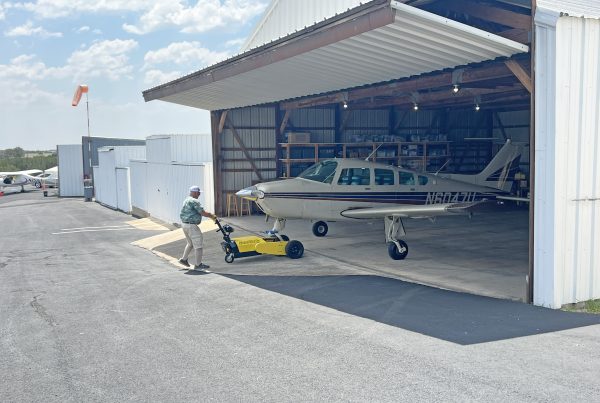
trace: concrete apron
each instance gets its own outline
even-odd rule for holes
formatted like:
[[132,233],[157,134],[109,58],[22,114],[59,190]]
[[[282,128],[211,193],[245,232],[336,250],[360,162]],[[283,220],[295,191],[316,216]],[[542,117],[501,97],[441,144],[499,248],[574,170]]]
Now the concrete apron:
[[[479,214],[470,219],[465,217],[442,217],[433,222],[426,220],[405,220],[407,236],[403,238],[409,245],[409,254],[405,260],[395,261],[389,258],[386,248],[382,221],[373,222],[329,223],[329,232],[326,237],[318,238],[311,233],[311,222],[300,220],[288,220],[284,233],[292,239],[300,240],[306,249],[303,259],[293,260],[286,257],[260,256],[238,259],[233,264],[226,264],[220,245],[223,237],[213,229],[209,220],[203,222],[204,242],[204,263],[210,264],[212,272],[223,274],[279,276],[317,276],[372,275],[399,279],[451,290],[498,298],[523,301],[525,297],[525,280],[528,262],[528,212],[524,210],[516,210]],[[137,245],[151,250],[176,265],[186,245],[180,230],[172,233],[161,235],[162,239]],[[260,233],[272,227],[272,220],[265,224],[264,216],[227,217],[224,221],[236,228],[231,237]]]

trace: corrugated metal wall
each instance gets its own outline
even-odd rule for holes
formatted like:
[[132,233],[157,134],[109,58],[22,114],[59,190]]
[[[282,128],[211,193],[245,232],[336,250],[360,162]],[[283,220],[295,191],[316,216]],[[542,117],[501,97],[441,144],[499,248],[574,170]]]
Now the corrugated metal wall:
[[309,132],[311,142],[330,143],[335,141],[335,108],[307,108],[305,109],[296,109],[291,112],[287,127],[286,132]]
[[557,308],[566,304],[600,297],[600,213],[600,20],[569,17],[556,18],[538,10],[536,14],[536,174],[535,181],[534,304]]
[[171,140],[170,136],[164,135],[158,136],[151,136],[147,138],[146,143],[146,159],[148,162],[165,163],[169,163],[172,161],[171,152]]
[[82,146],[77,144],[73,145],[57,145],[58,165],[59,189],[59,196],[64,197],[82,197],[84,185],[83,182],[83,167]]
[[145,145],[145,140],[127,139],[114,138],[92,137],[83,136],[82,139],[83,161],[83,173],[91,178],[92,176],[92,166],[98,166],[98,149],[100,148],[112,146],[141,146]]
[[391,139],[383,137],[390,134],[389,122],[390,123],[389,109],[384,110],[360,110],[344,111],[342,114],[342,123],[345,122],[342,133],[342,142],[351,142],[392,141]]
[[191,162],[195,163],[202,162],[210,162],[213,160],[212,153],[212,142],[210,134],[194,134],[190,135],[170,135],[171,141],[171,160],[175,162]]
[[[275,107],[250,107],[228,111],[228,119],[232,124],[251,157],[255,160],[256,166],[263,176],[263,180],[273,179],[277,177],[276,134]],[[223,193],[231,193],[255,183],[261,180],[252,168],[236,139],[230,127],[226,125],[221,136],[221,169]],[[223,197],[223,204],[226,204],[226,197]]]
[[[212,163],[200,164],[151,163],[146,164],[146,185],[136,184],[132,187],[147,194],[147,207],[146,211],[150,216],[155,217],[169,223],[180,223],[179,215],[182,203],[189,193],[189,187],[194,184],[199,186],[203,191],[199,199],[204,207],[209,211],[214,211],[214,199],[212,195],[213,181]],[[133,207],[144,208],[137,205],[139,199],[135,196],[132,200]],[[133,172],[141,168],[140,164],[134,163],[132,167]],[[134,173],[135,178],[143,177],[139,173]]]
[[148,199],[147,176],[147,162],[143,161],[130,161],[130,178],[131,200],[132,207],[136,207],[141,210],[140,215],[143,215],[148,212]]
[[117,200],[117,209],[129,214],[131,211],[131,201],[130,178],[130,169],[128,168],[116,167],[116,178]]
[[[261,45],[312,25],[315,23],[344,12],[361,4],[361,0],[304,0],[300,1],[296,0],[274,0],[259,23],[242,48],[241,51],[247,50]],[[362,4],[367,1],[362,0]]]

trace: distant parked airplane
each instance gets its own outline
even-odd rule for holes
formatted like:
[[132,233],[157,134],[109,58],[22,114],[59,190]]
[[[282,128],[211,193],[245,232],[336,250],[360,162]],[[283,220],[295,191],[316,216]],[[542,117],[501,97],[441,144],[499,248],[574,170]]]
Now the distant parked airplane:
[[286,219],[309,219],[315,221],[312,229],[315,236],[326,236],[328,229],[327,221],[335,221],[363,219],[384,219],[387,246],[390,257],[395,260],[404,259],[408,253],[407,243],[397,238],[406,234],[402,218],[430,218],[442,215],[471,214],[473,207],[486,201],[503,199],[525,201],[529,200],[515,197],[510,194],[523,147],[512,143],[509,139],[484,170],[475,175],[441,174],[419,173],[398,167],[356,159],[328,159],[311,166],[296,178],[257,184],[239,191],[236,195],[255,201],[266,215],[276,218],[272,233],[283,231]]
[[41,182],[37,175],[41,174],[43,171],[35,169],[34,170],[30,170],[11,172],[0,172],[0,190],[2,191],[8,187],[21,187],[21,192],[24,192],[25,190],[24,186],[28,184],[34,185],[37,189],[41,187]]

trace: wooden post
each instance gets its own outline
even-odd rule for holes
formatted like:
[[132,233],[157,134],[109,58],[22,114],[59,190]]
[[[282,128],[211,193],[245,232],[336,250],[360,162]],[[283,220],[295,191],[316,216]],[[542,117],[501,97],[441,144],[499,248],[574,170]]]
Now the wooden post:
[[[211,120],[211,132],[212,140],[213,162],[214,197],[215,199],[215,214],[219,215],[223,215],[223,199],[222,188],[223,184],[222,171],[221,137],[221,133],[219,123],[219,112],[213,111],[210,112]],[[221,116],[226,113],[224,111]]]

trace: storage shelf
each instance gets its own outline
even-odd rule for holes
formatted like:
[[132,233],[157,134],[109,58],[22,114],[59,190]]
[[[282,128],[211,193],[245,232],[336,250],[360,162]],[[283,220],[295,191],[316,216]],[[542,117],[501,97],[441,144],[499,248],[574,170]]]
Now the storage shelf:
[[[428,141],[416,142],[409,142],[348,143],[280,143],[283,153],[282,158],[278,158],[284,168],[279,177],[295,177],[310,165],[326,159],[339,158],[349,158],[364,159],[370,155],[370,160],[400,166],[417,171],[437,171],[446,164],[445,160],[451,158],[450,141]],[[415,155],[407,155],[408,152]]]

